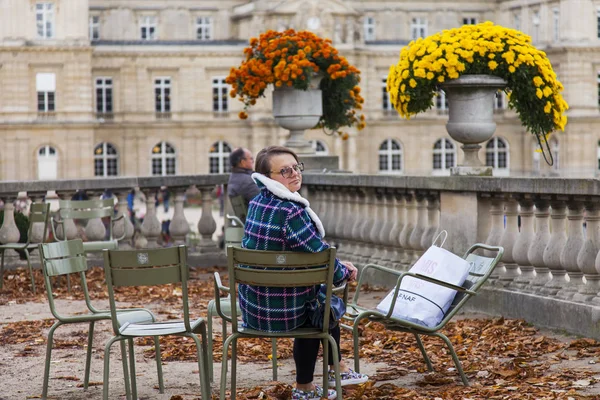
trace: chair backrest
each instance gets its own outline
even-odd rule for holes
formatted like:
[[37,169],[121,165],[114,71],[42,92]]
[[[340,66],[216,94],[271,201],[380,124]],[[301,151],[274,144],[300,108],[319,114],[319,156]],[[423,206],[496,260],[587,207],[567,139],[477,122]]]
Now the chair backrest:
[[234,213],[243,223],[245,223],[247,214],[247,203],[245,199],[242,195],[230,197],[231,206]]
[[185,245],[175,247],[151,249],[131,250],[103,250],[104,264],[110,304],[115,334],[118,334],[119,327],[116,318],[116,308],[114,294],[114,288],[124,286],[151,286],[175,283],[180,283],[182,293],[184,321],[186,329],[190,330],[187,283],[188,278],[187,255]]
[[88,308],[92,309],[89,296],[85,274],[88,268],[87,264],[87,260],[81,239],[39,244],[39,249],[46,290],[52,314],[59,320],[63,318],[57,312],[55,307],[53,290],[52,289],[50,278],[75,273],[79,273],[83,292]]
[[31,203],[29,211],[29,223],[28,232],[27,243],[31,243],[31,238],[33,227],[35,223],[44,223],[42,241],[43,243],[46,239],[48,231],[48,226],[50,211],[50,203]]
[[[106,199],[82,200],[59,200],[59,215],[61,220],[68,219],[91,219],[109,217],[114,217],[114,198],[108,198]],[[112,223],[108,224],[109,234],[109,240],[113,240]]]
[[[462,258],[467,260],[471,265],[468,276],[462,287],[471,291],[477,293],[481,287],[487,280],[502,257],[504,249],[498,246],[491,246],[479,243],[470,247]],[[458,292],[454,298],[452,303],[440,325],[444,325],[473,295],[465,292]],[[496,254],[495,257],[485,257],[473,253],[480,249],[486,250]]]
[[237,331],[237,288],[240,283],[254,286],[277,287],[296,287],[313,286],[321,284],[326,284],[326,301],[325,305],[323,331],[328,332],[330,305],[332,292],[336,250],[335,247],[316,253],[252,250],[229,246],[227,251],[230,286],[232,290],[231,302],[232,330]]

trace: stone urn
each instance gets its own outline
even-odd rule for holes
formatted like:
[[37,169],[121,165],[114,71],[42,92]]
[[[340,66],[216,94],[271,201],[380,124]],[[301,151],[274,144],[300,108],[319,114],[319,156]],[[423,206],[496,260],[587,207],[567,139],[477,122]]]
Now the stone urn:
[[454,140],[463,144],[464,158],[463,164],[451,169],[451,175],[467,175],[492,176],[492,167],[487,167],[479,160],[478,153],[481,147],[480,143],[491,139],[496,129],[496,124],[493,119],[496,92],[506,86],[506,81],[499,77],[487,75],[463,75],[457,79],[451,80],[441,85],[445,92],[449,107],[449,119],[446,125],[447,132]]
[[289,87],[283,87],[275,88],[273,94],[273,114],[277,123],[282,127],[290,131],[290,136],[284,145],[292,149],[298,154],[314,154],[314,150],[308,141],[304,137],[304,131],[315,127],[323,113],[322,100],[322,92],[319,88],[319,84],[322,78],[320,74],[312,77],[308,90],[301,90]]

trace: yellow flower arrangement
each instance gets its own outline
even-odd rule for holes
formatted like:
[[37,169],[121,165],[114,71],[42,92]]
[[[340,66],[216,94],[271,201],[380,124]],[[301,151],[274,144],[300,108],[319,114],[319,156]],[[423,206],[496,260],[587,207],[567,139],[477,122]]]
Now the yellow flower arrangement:
[[336,132],[344,139],[348,137],[347,133],[341,132],[339,128],[355,126],[360,130],[365,127],[365,118],[356,111],[362,109],[364,101],[360,94],[360,71],[349,63],[331,44],[331,40],[321,38],[308,31],[295,31],[291,29],[282,32],[278,32],[270,30],[249,41],[250,46],[244,49],[246,58],[238,68],[232,68],[226,82],[232,86],[231,97],[238,97],[246,107],[238,116],[243,119],[247,118],[246,110],[256,103],[256,99],[263,96],[268,85],[272,84],[276,87],[289,87],[306,91],[316,73],[324,74],[319,87],[322,91],[323,105],[323,114],[316,127]]
[[545,53],[535,48],[531,43],[531,38],[521,32],[486,22],[475,25],[466,25],[460,28],[445,30],[425,38],[420,38],[401,50],[399,62],[391,67],[387,82],[387,89],[392,103],[401,116],[408,118],[432,107],[434,97],[444,82],[468,74],[481,74],[492,75],[503,78],[507,83],[505,90],[509,97],[509,107],[515,110],[526,129],[535,135],[541,147],[543,142],[547,145],[548,135],[555,130],[563,130],[568,120],[564,112],[569,108],[561,94],[563,86],[558,80]]

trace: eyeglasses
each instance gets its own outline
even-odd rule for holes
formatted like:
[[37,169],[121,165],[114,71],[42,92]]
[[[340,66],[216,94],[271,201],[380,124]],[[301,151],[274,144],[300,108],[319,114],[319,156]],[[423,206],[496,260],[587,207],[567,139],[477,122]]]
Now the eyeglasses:
[[301,162],[291,167],[287,167],[283,168],[279,171],[270,171],[271,173],[275,173],[279,172],[283,178],[290,179],[293,175],[294,171],[301,174],[304,170],[304,164]]

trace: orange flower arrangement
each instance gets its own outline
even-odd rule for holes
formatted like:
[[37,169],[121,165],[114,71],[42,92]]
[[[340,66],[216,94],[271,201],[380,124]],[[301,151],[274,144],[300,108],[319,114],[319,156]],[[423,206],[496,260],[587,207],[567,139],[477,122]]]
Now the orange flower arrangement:
[[357,110],[361,110],[364,100],[360,94],[360,71],[349,63],[331,44],[331,40],[323,39],[308,31],[296,31],[290,29],[283,32],[267,31],[258,38],[251,38],[248,47],[243,50],[246,58],[238,68],[232,68],[226,82],[232,86],[231,97],[237,97],[246,105],[238,117],[244,119],[248,117],[246,110],[256,103],[256,99],[263,96],[268,85],[272,83],[276,87],[290,87],[306,91],[317,73],[324,75],[319,86],[323,95],[323,114],[315,128],[322,128],[326,131],[337,133],[346,139],[349,134],[339,131],[342,126],[350,127],[355,126],[360,130],[365,127],[365,116],[357,114]]

